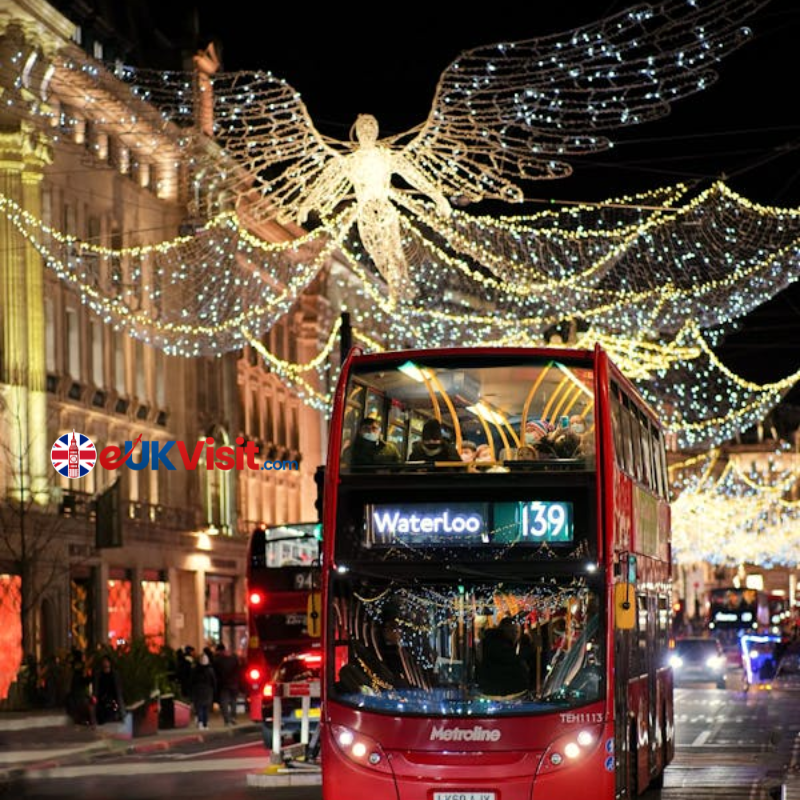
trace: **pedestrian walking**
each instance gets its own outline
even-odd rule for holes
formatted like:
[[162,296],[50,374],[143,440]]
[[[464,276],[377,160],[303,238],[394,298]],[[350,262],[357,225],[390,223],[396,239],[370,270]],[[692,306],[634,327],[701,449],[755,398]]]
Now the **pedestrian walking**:
[[238,657],[234,654],[227,651],[225,644],[219,643],[216,648],[214,664],[219,695],[219,703],[225,725],[236,725],[236,708],[240,684],[240,666]]
[[183,649],[179,649],[177,653],[176,674],[180,687],[183,698],[190,698],[191,694],[191,677],[194,664],[194,658],[195,648],[187,644]]
[[216,676],[207,653],[203,652],[198,662],[193,668],[191,678],[191,697],[197,720],[197,727],[201,729],[208,729],[209,715],[213,705],[216,686]]

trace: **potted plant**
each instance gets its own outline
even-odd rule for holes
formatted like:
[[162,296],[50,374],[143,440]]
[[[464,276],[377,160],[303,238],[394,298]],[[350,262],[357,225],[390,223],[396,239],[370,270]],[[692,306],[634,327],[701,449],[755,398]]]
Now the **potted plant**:
[[158,729],[159,709],[159,699],[164,682],[169,670],[169,655],[166,651],[153,652],[144,638],[137,638],[125,645],[108,652],[120,677],[126,713],[125,718],[125,729],[131,736],[142,736],[156,733]]
[[159,704],[158,729],[169,729],[187,727],[191,719],[191,706],[181,700],[181,690],[176,674],[176,661],[175,652],[170,648],[165,648],[162,652],[165,662],[166,671],[159,676]]

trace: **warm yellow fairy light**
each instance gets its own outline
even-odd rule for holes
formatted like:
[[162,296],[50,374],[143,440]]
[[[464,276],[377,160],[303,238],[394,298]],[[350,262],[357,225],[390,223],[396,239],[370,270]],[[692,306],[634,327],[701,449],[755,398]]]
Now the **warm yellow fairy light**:
[[730,564],[757,563],[767,566],[778,564],[797,565],[800,560],[800,501],[793,498],[800,481],[800,454],[783,451],[759,454],[760,459],[756,464],[753,454],[749,454],[750,467],[744,467],[744,454],[728,454],[726,460],[717,449],[672,466],[669,473],[678,495],[672,507],[673,535],[673,551],[678,564],[705,561]]

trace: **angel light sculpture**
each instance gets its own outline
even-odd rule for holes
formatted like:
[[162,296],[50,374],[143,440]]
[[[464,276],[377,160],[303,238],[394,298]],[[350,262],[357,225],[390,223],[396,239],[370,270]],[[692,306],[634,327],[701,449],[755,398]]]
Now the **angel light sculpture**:
[[[193,155],[197,175],[213,175],[215,193],[245,197],[250,218],[303,222],[315,211],[324,222],[347,201],[356,206],[352,215],[363,244],[394,297],[410,297],[414,291],[403,243],[399,205],[415,214],[429,211],[427,200],[414,196],[416,192],[433,201],[437,219],[446,221],[450,197],[462,204],[491,199],[515,203],[524,201],[524,181],[561,178],[572,174],[571,157],[602,151],[612,146],[605,132],[657,119],[669,113],[671,102],[704,89],[716,80],[713,65],[745,43],[751,32],[743,24],[769,0],[664,0],[660,3],[642,4],[571,31],[520,41],[487,45],[463,52],[441,73],[429,115],[423,124],[379,141],[377,120],[362,114],[355,124],[355,141],[344,142],[319,133],[296,89],[267,72],[219,72],[207,78],[213,82],[213,137],[226,155],[238,160],[244,170],[213,170],[214,151],[199,146]],[[130,71],[125,76],[173,118],[191,118],[192,110],[186,99],[190,76],[175,73]],[[402,178],[412,188],[396,186],[394,177]],[[195,130],[208,130],[208,116]]]
[[378,123],[374,115],[361,114],[357,118],[354,129],[357,146],[351,154],[329,160],[300,204],[297,221],[303,225],[312,209],[326,215],[333,210],[341,198],[337,193],[337,186],[352,186],[356,201],[356,222],[362,243],[387,283],[390,296],[396,299],[410,299],[414,294],[413,285],[409,278],[398,215],[393,202],[404,203],[402,195],[391,185],[392,175],[397,174],[422,193],[432,198],[441,216],[449,216],[451,209],[447,199],[432,180],[399,150],[394,150],[378,142]]

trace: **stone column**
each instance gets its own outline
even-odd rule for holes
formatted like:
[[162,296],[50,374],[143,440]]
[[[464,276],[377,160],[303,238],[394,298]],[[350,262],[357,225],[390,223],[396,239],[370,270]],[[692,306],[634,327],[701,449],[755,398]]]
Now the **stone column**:
[[13,495],[27,498],[32,490],[40,502],[46,502],[50,476],[46,430],[46,394],[44,295],[44,268],[41,257],[31,242],[17,230],[13,220],[24,211],[37,220],[41,218],[41,197],[40,188],[44,166],[50,162],[50,150],[44,138],[22,122],[17,131],[0,133],[0,193],[5,201],[4,212],[0,217],[0,239],[10,244],[0,252],[0,308],[2,312],[2,381],[9,385],[7,415]]

